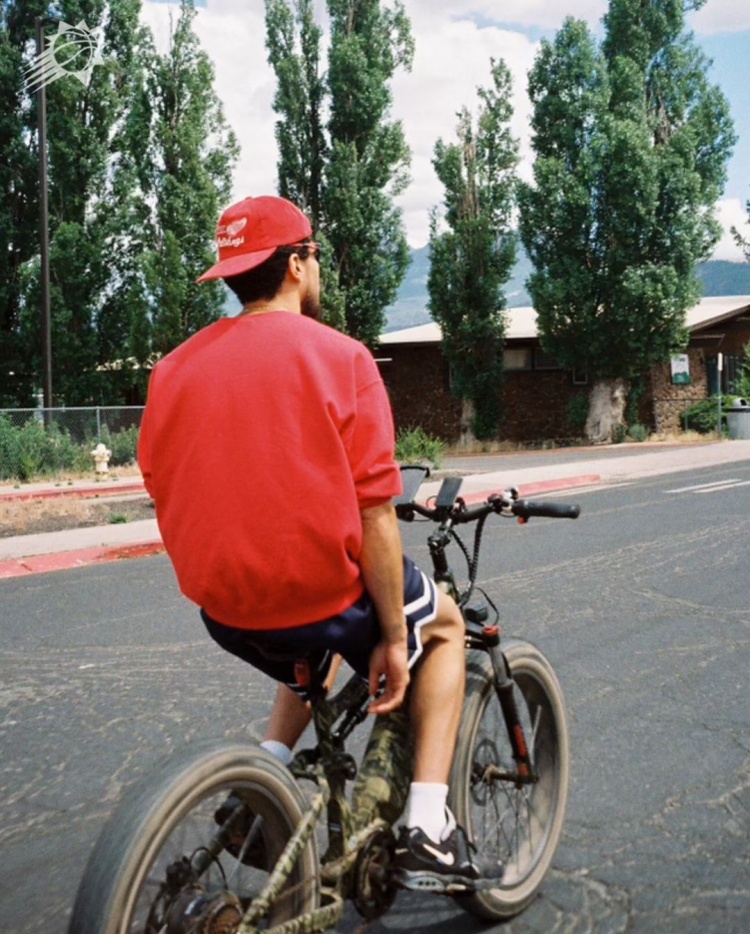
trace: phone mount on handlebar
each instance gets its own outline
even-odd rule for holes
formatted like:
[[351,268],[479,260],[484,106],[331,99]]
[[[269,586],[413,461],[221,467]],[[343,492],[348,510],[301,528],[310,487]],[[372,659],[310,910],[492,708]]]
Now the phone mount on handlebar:
[[411,522],[414,518],[414,512],[409,508],[413,503],[423,481],[430,476],[430,468],[426,465],[400,465],[403,492],[393,499],[393,504],[399,517]]
[[449,515],[458,498],[458,494],[462,484],[462,478],[458,477],[447,477],[443,481],[434,502],[435,518],[439,521],[444,521]]

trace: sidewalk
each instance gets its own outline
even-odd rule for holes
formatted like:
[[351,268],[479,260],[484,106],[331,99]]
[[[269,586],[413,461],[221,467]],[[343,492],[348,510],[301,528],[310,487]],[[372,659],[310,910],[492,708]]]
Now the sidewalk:
[[[460,474],[465,478],[460,495],[469,500],[481,499],[489,492],[517,487],[523,497],[534,497],[585,486],[615,483],[664,474],[683,472],[738,462],[750,462],[750,441],[724,441],[692,444],[643,444],[621,445],[604,448],[578,448],[447,458],[440,473]],[[94,563],[155,554],[164,551],[155,519],[119,525],[100,526],[34,535],[0,538],[0,579],[84,566]],[[139,492],[144,488],[137,478],[130,477],[115,481],[76,481],[71,484],[29,484],[20,489],[0,485],[0,498],[35,499],[59,496],[95,496],[124,495]],[[425,498],[435,494],[440,485],[440,479],[424,483],[420,492]]]

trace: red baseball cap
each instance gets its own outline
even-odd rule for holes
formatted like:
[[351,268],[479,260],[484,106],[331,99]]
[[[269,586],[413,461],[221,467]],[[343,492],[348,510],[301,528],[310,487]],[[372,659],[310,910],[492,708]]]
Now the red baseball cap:
[[299,243],[312,236],[312,227],[306,216],[288,200],[273,196],[249,197],[227,208],[220,217],[216,231],[219,261],[200,277],[197,282],[233,276],[251,270],[265,261],[280,247]]

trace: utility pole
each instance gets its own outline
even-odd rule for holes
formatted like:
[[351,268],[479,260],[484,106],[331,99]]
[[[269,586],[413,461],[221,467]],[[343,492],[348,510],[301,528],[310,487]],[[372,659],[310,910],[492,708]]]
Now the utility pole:
[[[52,352],[51,329],[49,248],[48,203],[46,96],[45,81],[42,81],[37,91],[39,182],[39,193],[40,277],[43,380],[43,404],[45,409],[51,409],[53,404],[52,387]],[[41,61],[44,50],[43,25],[50,20],[46,17],[35,17],[37,61]]]
[[719,440],[723,439],[722,412],[722,382],[723,360],[723,354],[718,351],[717,360],[717,419],[717,431]]

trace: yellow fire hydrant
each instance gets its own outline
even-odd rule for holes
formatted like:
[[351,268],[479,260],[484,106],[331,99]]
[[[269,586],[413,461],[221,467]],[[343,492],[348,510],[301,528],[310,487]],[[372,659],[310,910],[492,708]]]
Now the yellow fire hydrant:
[[94,460],[96,474],[108,474],[108,463],[112,453],[104,444],[100,442],[91,453]]

